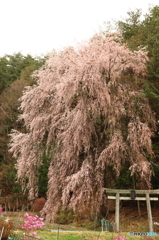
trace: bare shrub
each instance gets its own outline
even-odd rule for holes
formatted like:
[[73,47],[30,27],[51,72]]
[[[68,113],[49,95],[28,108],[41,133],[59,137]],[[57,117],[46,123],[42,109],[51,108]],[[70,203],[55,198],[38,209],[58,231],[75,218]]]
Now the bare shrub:
[[7,240],[10,235],[12,235],[12,234],[14,227],[13,222],[8,218],[4,219],[0,219],[0,227],[2,236],[1,239],[3,240]]

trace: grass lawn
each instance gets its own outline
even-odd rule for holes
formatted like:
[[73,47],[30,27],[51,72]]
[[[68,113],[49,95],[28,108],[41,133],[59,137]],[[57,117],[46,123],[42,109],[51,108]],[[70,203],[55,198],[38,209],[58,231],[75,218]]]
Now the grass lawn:
[[41,238],[43,240],[43,239],[48,240],[79,240],[113,240],[114,238],[115,237],[124,236],[126,240],[138,240],[136,239],[145,240],[152,240],[154,239],[159,240],[159,235],[154,237],[142,237],[138,236],[132,237],[128,234],[130,233],[119,233],[121,234],[105,232],[104,233],[100,232],[84,232],[74,233],[60,232],[59,234],[57,233],[45,232],[39,231],[38,234]]

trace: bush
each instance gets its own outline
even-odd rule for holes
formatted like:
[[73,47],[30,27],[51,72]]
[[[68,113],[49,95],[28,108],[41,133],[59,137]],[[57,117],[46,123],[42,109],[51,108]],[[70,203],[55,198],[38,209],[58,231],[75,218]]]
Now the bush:
[[7,240],[10,235],[11,237],[14,227],[13,222],[8,218],[4,219],[0,219],[0,227],[2,235],[1,240]]

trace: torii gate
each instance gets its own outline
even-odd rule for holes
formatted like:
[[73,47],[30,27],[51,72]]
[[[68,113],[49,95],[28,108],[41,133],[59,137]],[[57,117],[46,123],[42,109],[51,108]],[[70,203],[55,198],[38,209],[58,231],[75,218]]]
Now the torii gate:
[[[141,201],[145,200],[147,205],[148,220],[149,224],[149,231],[152,232],[153,232],[153,226],[152,217],[151,206],[150,201],[155,200],[153,201],[158,201],[158,197],[151,197],[148,195],[153,194],[159,194],[159,189],[151,190],[133,190],[135,189],[130,190],[118,189],[113,189],[105,188],[103,189],[107,192],[106,193],[116,194],[116,196],[112,196],[108,195],[108,199],[111,199],[116,200],[116,206],[115,217],[115,221],[116,231],[119,232],[119,208],[120,200],[137,200]],[[135,196],[139,194],[143,195],[142,194],[146,195],[146,197],[137,197]],[[128,196],[126,197],[120,196],[120,194],[129,194],[129,198]]]

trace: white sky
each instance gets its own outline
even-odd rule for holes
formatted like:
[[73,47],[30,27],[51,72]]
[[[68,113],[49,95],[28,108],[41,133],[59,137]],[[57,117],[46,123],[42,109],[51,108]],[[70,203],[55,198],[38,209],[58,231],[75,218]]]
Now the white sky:
[[147,12],[150,5],[159,5],[159,0],[0,0],[0,56],[7,54],[12,54],[20,51],[24,55],[29,53],[35,55],[45,54],[53,49],[58,49],[65,46],[72,45],[76,42],[79,42],[85,39],[92,37],[94,33],[99,31],[99,27],[103,25],[104,22],[114,19],[118,20],[125,17],[128,10],[134,10],[137,8],[141,8],[143,13]]

